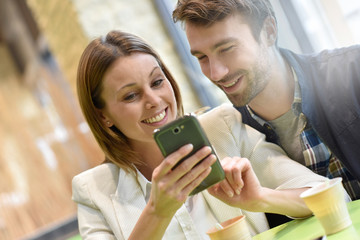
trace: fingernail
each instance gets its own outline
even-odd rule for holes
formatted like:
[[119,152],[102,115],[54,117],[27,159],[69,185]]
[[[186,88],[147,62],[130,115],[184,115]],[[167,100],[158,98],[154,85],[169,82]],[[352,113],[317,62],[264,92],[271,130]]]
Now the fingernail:
[[237,190],[235,191],[237,195],[240,195],[240,190],[239,189],[235,189]]
[[189,150],[193,148],[193,145],[191,144],[187,144],[186,146],[186,150],[187,149]]
[[227,194],[229,197],[233,197],[233,192],[229,191],[228,190]]

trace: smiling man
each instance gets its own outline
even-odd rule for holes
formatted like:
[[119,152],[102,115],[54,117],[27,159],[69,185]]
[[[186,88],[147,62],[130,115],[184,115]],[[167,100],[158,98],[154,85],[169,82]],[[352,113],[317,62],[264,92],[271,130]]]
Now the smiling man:
[[191,48],[191,54],[198,59],[203,73],[217,86],[222,89],[232,103],[242,114],[243,122],[266,134],[268,140],[281,146],[291,158],[306,166],[318,174],[331,178],[342,177],[344,186],[353,200],[360,199],[360,46],[353,46],[345,48],[324,51],[318,54],[300,55],[277,46],[277,24],[275,15],[269,0],[179,0],[173,14],[173,20],[182,22]]

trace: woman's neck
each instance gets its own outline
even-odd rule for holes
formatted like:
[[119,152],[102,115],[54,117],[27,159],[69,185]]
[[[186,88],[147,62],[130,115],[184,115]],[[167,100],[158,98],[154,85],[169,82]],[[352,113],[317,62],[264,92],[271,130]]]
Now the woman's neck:
[[147,143],[141,142],[143,143],[132,144],[133,149],[138,152],[138,154],[144,164],[140,166],[136,166],[140,172],[144,175],[147,180],[151,181],[152,175],[152,173],[157,166],[162,162],[164,158],[160,150],[156,144],[155,142]]

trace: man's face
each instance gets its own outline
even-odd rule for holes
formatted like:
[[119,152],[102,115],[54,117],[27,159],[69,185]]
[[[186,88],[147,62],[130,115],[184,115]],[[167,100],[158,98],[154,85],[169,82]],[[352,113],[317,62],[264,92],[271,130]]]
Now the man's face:
[[263,90],[269,81],[270,65],[268,57],[268,46],[266,38],[266,34],[262,30],[258,42],[254,37],[249,26],[240,15],[232,15],[208,27],[195,25],[190,23],[186,23],[185,29],[192,53],[199,61],[202,71],[213,83],[223,90],[231,102],[236,106],[242,106],[247,104]]

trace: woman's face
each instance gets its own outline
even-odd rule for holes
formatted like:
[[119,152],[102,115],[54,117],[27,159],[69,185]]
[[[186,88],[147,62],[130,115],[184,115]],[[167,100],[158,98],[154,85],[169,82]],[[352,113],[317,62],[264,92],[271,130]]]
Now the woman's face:
[[101,96],[105,103],[105,107],[101,112],[102,120],[107,127],[116,126],[122,133],[128,137],[131,143],[153,141],[152,133],[155,129],[175,119],[177,115],[176,99],[171,84],[165,76],[156,60],[152,55],[141,53],[135,53],[126,57],[122,57],[115,61],[105,74],[103,80],[103,89]]

